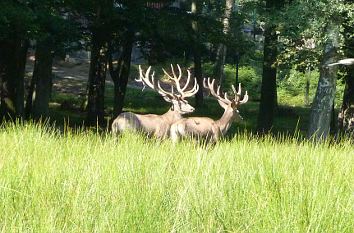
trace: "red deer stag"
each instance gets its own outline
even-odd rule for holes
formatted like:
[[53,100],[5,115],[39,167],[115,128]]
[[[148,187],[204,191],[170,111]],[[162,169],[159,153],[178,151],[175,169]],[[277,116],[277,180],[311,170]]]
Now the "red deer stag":
[[182,76],[181,66],[177,65],[180,75],[176,75],[172,65],[171,64],[173,78],[164,70],[163,70],[170,80],[174,82],[177,92],[174,91],[174,85],[171,84],[171,92],[167,91],[162,88],[159,81],[156,82],[154,78],[154,71],[150,77],[150,73],[151,67],[147,68],[145,75],[139,65],[140,78],[135,81],[140,82],[158,92],[164,99],[166,101],[172,104],[171,108],[166,113],[162,115],[149,114],[143,115],[130,112],[125,112],[119,115],[114,121],[112,125],[112,133],[117,134],[127,130],[140,131],[147,133],[149,135],[153,135],[159,138],[166,138],[169,134],[170,127],[173,123],[182,118],[182,114],[192,113],[195,109],[184,99],[195,95],[199,89],[196,79],[194,79],[194,87],[187,91],[191,77],[190,71],[187,69],[188,75],[186,83],[185,83],[182,88],[180,83]]
[[239,113],[238,108],[240,105],[245,103],[248,101],[248,97],[247,90],[242,100],[241,99],[241,84],[239,84],[238,92],[232,84],[232,89],[234,93],[234,97],[230,100],[225,92],[223,96],[220,93],[220,84],[217,88],[216,93],[214,87],[215,78],[211,81],[209,77],[206,82],[204,78],[203,84],[205,88],[209,89],[212,95],[217,98],[218,102],[223,109],[224,107],[224,113],[222,117],[218,120],[214,120],[210,118],[206,117],[194,117],[184,118],[179,120],[172,125],[170,131],[170,136],[173,142],[177,142],[181,137],[187,137],[205,138],[206,140],[216,142],[222,136],[226,134],[231,125],[233,121],[238,120],[243,120]]

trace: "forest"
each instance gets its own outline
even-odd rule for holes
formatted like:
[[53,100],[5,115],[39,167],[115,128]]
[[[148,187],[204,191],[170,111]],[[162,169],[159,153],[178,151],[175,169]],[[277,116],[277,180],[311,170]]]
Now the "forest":
[[[104,127],[122,112],[127,106],[125,101],[128,83],[133,82],[137,75],[137,64],[150,65],[158,72],[171,63],[181,65],[183,69],[192,69],[192,73],[201,87],[203,78],[212,77],[226,90],[233,84],[243,83],[250,96],[250,101],[258,102],[257,118],[250,129],[260,133],[268,133],[274,129],[274,119],[285,111],[292,112],[286,107],[297,106],[307,108],[310,115],[301,117],[308,122],[304,133],[309,137],[323,138],[353,131],[353,81],[353,66],[340,64],[327,67],[327,65],[353,56],[353,3],[349,1],[213,1],[72,1],[6,1],[1,2],[0,41],[1,61],[1,120],[45,119],[52,115],[51,103],[55,101],[52,87],[55,76],[53,69],[57,61],[70,60],[70,54],[75,57],[78,51],[87,51],[86,61],[77,60],[72,64],[89,63],[86,80],[86,90],[81,95],[79,110],[86,113],[82,118],[86,125],[98,125]],[[203,87],[195,95],[197,110],[202,108],[204,102]],[[113,83],[112,96],[113,102],[109,107],[106,94],[111,87],[105,82]],[[25,67],[32,52],[34,60],[30,69]],[[132,62],[133,51],[142,59]],[[291,99],[297,97],[295,105]],[[300,95],[304,98],[301,104]]]
[[0,0],[0,232],[7,232],[167,232],[309,232],[351,232],[354,227],[352,191],[354,187],[354,0],[28,0]]

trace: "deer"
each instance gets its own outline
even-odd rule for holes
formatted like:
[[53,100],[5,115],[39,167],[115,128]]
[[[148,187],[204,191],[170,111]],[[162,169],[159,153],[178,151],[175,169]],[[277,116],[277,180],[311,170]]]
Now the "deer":
[[194,117],[184,118],[177,121],[171,125],[170,133],[170,137],[173,143],[178,142],[180,138],[189,137],[201,138],[205,138],[208,142],[212,142],[216,143],[220,138],[225,135],[234,121],[239,121],[243,119],[239,113],[238,108],[240,105],[245,104],[248,100],[248,95],[247,90],[241,101],[241,83],[238,87],[238,92],[232,84],[232,88],[234,95],[230,100],[226,92],[222,95],[220,92],[220,85],[218,85],[216,92],[214,88],[215,79],[212,80],[204,78],[203,82],[203,86],[210,91],[210,94],[216,98],[219,104],[224,110],[222,117],[218,120],[214,120],[210,118],[206,117]]
[[172,76],[163,69],[163,71],[175,86],[177,93],[174,89],[174,85],[171,84],[171,91],[167,91],[161,87],[160,81],[155,81],[154,77],[155,73],[154,71],[150,77],[151,66],[146,70],[145,75],[140,65],[139,68],[139,78],[134,80],[143,84],[144,88],[147,86],[154,90],[162,96],[166,102],[173,104],[168,111],[162,115],[150,114],[142,115],[144,114],[138,114],[131,112],[125,112],[120,114],[112,123],[112,134],[118,134],[127,130],[136,131],[141,131],[148,134],[162,139],[167,138],[169,134],[170,127],[173,123],[182,118],[182,115],[191,113],[195,110],[193,106],[191,106],[185,98],[191,97],[197,93],[199,89],[196,78],[194,78],[194,84],[192,88],[188,88],[191,78],[191,74],[189,70],[187,70],[188,76],[185,84],[181,86],[182,71],[179,65],[177,65],[179,73],[177,76],[171,63]]

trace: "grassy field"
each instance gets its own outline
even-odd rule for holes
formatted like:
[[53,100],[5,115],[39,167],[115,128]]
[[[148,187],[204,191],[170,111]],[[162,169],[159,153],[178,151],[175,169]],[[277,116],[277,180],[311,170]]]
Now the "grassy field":
[[[274,121],[273,133],[287,136],[259,138],[251,135],[257,124],[259,101],[260,75],[254,68],[246,66],[240,68],[240,79],[245,89],[250,91],[251,100],[239,109],[244,121],[233,124],[225,140],[212,147],[205,147],[186,141],[173,146],[170,141],[159,141],[139,135],[127,134],[117,140],[101,130],[80,130],[86,113],[80,109],[84,99],[73,93],[53,92],[50,108],[51,122],[56,122],[56,128],[30,124],[18,125],[8,124],[0,127],[0,232],[351,232],[354,227],[354,151],[350,142],[314,144],[303,139],[308,125],[309,107],[303,105],[303,89],[305,77],[293,71],[288,78],[278,83],[278,99],[279,105]],[[157,94],[148,90],[144,91],[130,86],[127,91],[124,110],[139,113],[165,113],[169,107]],[[196,109],[193,116],[206,116],[216,119],[222,115],[223,110],[213,98],[206,98],[205,105]],[[113,109],[113,88],[110,83],[106,89],[105,108],[108,123]],[[225,90],[233,83],[234,69],[230,66],[226,66]],[[310,88],[310,97],[314,96],[318,75],[313,71]],[[207,76],[212,71],[207,63],[204,68]],[[132,67],[132,79],[136,74],[136,67]],[[341,97],[341,89],[339,85],[337,99]]]
[[317,144],[290,138],[277,139],[267,138],[258,139],[245,133],[236,136],[229,141],[222,142],[213,147],[205,148],[189,142],[173,145],[168,141],[161,142],[134,135],[127,134],[117,140],[109,135],[95,132],[73,132],[68,129],[61,132],[48,128],[28,124],[23,126],[6,125],[0,128],[0,232],[351,232],[354,228],[354,153],[352,145],[348,142],[332,145],[328,143]]

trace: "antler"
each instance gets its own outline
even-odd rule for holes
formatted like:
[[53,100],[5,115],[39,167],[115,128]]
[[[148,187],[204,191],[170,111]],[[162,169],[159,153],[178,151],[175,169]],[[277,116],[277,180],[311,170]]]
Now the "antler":
[[180,81],[182,77],[182,71],[179,65],[177,63],[178,71],[179,71],[178,78],[174,70],[174,68],[172,64],[171,63],[172,76],[165,71],[167,70],[162,69],[165,74],[166,75],[167,75],[170,80],[174,81],[176,88],[182,99],[193,96],[194,95],[198,92],[199,88],[196,78],[194,78],[194,85],[192,89],[186,91],[186,90],[189,85],[191,77],[191,74],[189,70],[187,70],[188,76],[187,75],[187,80],[184,86],[182,88],[180,82]]
[[145,89],[145,85],[146,85],[154,90],[156,86],[154,82],[154,77],[155,71],[151,76],[151,82],[150,79],[149,75],[150,73],[151,67],[150,65],[146,72],[144,77],[143,71],[140,65],[139,66],[139,78],[136,78],[135,81],[137,82],[141,82],[144,86]]
[[151,76],[151,81],[150,78],[150,74],[151,66],[149,66],[149,67],[145,73],[144,75],[143,72],[143,71],[140,65],[139,66],[139,78],[137,79],[135,79],[135,81],[143,83],[144,87],[146,85],[152,89],[156,91],[161,95],[164,96],[169,96],[170,98],[174,98],[178,97],[174,93],[173,86],[171,86],[171,92],[169,92],[163,89],[161,86],[159,81],[157,81],[157,85],[154,78],[155,72],[153,72]]
[[227,94],[226,92],[224,95],[224,99],[222,96],[221,98],[220,89],[220,85],[217,85],[217,89],[216,93],[214,87],[215,79],[205,78],[204,77],[203,84],[204,88],[209,89],[210,93],[215,97],[222,102],[226,104],[230,104],[232,103],[231,100],[228,99]]
[[209,77],[208,79],[204,78],[203,83],[204,88],[209,89],[211,94],[215,97],[222,102],[226,104],[231,104],[233,101],[238,107],[238,105],[246,103],[248,100],[248,95],[247,90],[242,100],[240,100],[241,94],[241,84],[239,84],[238,90],[237,92],[234,86],[235,85],[232,85],[232,89],[234,93],[235,97],[231,100],[229,99],[226,92],[224,93],[224,97],[222,97],[222,95],[220,92],[220,85],[217,85],[217,88],[216,93],[214,87],[215,79],[212,79],[212,81]]
[[246,91],[244,96],[242,100],[240,100],[241,96],[241,84],[240,82],[238,86],[238,90],[237,92],[235,88],[233,84],[232,86],[232,89],[235,95],[234,100],[237,105],[240,105],[246,103],[248,100],[248,92]]

